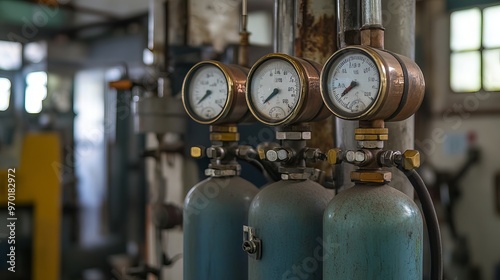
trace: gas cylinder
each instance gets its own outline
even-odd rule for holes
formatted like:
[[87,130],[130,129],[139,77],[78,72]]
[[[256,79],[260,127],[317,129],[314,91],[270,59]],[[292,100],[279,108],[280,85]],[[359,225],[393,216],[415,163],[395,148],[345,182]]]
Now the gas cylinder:
[[422,280],[423,230],[423,221],[417,205],[407,196],[401,192],[387,185],[367,184],[358,183],[354,186],[340,193],[330,202],[324,214],[324,229],[323,236],[325,244],[324,269],[323,280],[401,279],[410,280]]
[[250,246],[245,250],[257,246],[249,258],[249,280],[313,279],[321,280],[322,268],[322,219],[324,211],[333,194],[317,183],[308,179],[306,180],[283,180],[269,185],[259,192],[252,202],[250,207],[247,231],[249,236],[243,246]]
[[183,258],[184,280],[247,280],[247,254],[241,250],[242,230],[243,225],[247,223],[248,209],[253,198],[257,194],[258,190],[256,186],[238,176],[229,176],[227,177],[211,177],[199,183],[192,188],[185,198],[183,227],[184,233],[184,247]]

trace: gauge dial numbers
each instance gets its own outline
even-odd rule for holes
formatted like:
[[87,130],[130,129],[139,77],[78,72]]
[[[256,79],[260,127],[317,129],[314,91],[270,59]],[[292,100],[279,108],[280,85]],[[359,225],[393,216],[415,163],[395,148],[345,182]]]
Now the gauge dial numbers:
[[182,98],[185,109],[189,116],[194,120],[203,124],[209,124],[234,123],[242,120],[246,114],[247,110],[244,97],[247,69],[236,65],[225,65],[219,62],[213,61],[205,61],[197,64],[190,69],[184,80],[182,91]]
[[[423,77],[419,69],[415,71],[416,64],[406,58],[384,51],[365,46],[351,46],[336,52],[326,63],[321,74],[321,91],[323,100],[332,113],[338,117],[351,120],[373,120],[377,119],[394,120],[408,117],[415,112],[415,100],[411,101],[407,97],[423,98],[423,88],[414,85],[419,84],[423,85]],[[418,82],[414,83],[414,77],[418,80],[422,79],[422,83]]]
[[[249,109],[256,119],[265,124],[274,126],[278,125],[294,123],[304,121],[312,116],[318,115],[319,107],[323,106],[319,93],[319,72],[320,66],[308,61],[283,54],[270,54],[260,59],[252,68],[249,73],[247,81],[248,88],[246,96]],[[304,110],[308,104],[311,105],[309,110]]]

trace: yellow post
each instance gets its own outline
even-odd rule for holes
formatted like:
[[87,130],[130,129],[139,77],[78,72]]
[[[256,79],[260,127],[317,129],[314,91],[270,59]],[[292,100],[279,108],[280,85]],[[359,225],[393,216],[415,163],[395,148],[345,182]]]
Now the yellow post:
[[[33,206],[33,252],[32,267],[34,280],[59,279],[60,275],[60,239],[61,217],[61,193],[60,170],[58,166],[65,165],[61,163],[59,135],[52,133],[27,134],[24,139],[20,164],[15,170],[15,207]],[[7,187],[8,179],[6,170],[0,170],[0,207],[6,207],[8,194]]]

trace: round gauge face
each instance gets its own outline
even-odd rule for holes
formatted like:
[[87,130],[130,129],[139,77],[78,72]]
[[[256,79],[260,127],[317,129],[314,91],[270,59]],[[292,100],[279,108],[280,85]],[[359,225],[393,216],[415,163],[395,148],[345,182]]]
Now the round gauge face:
[[228,82],[222,70],[214,65],[206,64],[207,65],[202,65],[192,73],[191,77],[189,77],[186,94],[190,109],[196,116],[202,120],[207,121],[214,119],[222,113],[228,98]]
[[329,104],[334,106],[333,110],[341,116],[346,116],[353,117],[360,116],[369,110],[376,101],[379,94],[380,82],[380,75],[379,70],[375,63],[369,56],[362,52],[354,50],[350,50],[342,53],[330,63],[324,83],[326,91],[322,93]]
[[271,58],[266,60],[257,67],[250,78],[249,96],[250,106],[252,106],[253,112],[263,119],[271,123],[277,123],[284,120],[292,114],[296,108],[299,102],[301,93],[301,83],[299,75],[297,71],[291,63],[285,60],[277,58]]

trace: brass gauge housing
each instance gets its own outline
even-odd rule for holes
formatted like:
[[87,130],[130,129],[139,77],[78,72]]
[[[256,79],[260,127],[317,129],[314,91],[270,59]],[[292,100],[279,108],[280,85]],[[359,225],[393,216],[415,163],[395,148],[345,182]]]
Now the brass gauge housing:
[[397,121],[406,119],[416,112],[422,103],[425,87],[424,77],[419,67],[411,59],[383,50],[367,46],[349,46],[334,53],[324,65],[321,75],[321,95],[326,105],[333,114],[340,118],[350,120],[374,120]]
[[250,115],[247,108],[245,99],[246,77],[248,72],[247,68],[236,65],[228,65],[215,61],[202,61],[193,66],[187,74],[184,80],[182,88],[182,101],[187,114],[195,121],[201,124],[213,125],[241,123],[249,120]]
[[250,70],[247,80],[247,85],[246,100],[251,113],[258,121],[271,126],[285,125],[303,122],[307,122],[324,119],[329,116],[329,112],[322,102],[320,93],[319,78],[321,66],[315,62],[279,53],[273,53],[265,56],[258,60]]

